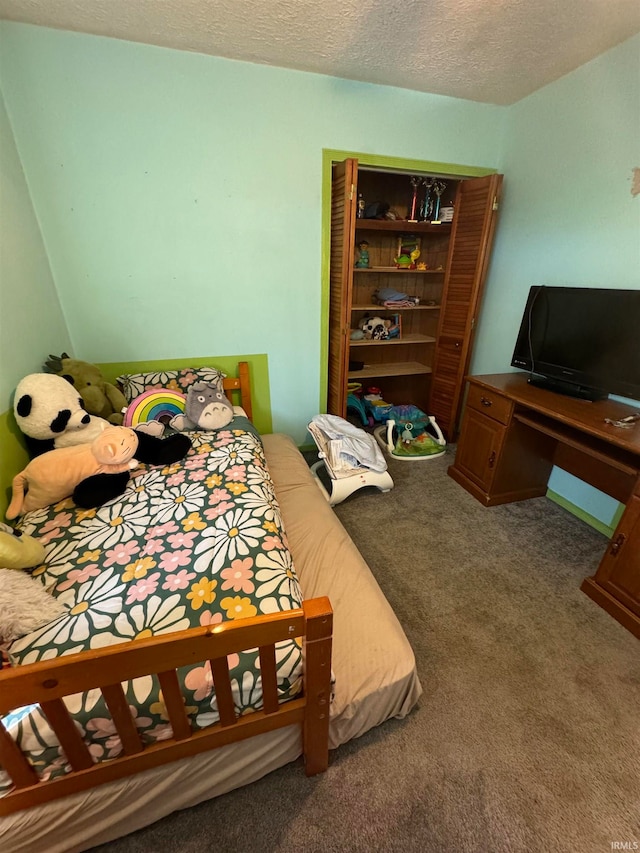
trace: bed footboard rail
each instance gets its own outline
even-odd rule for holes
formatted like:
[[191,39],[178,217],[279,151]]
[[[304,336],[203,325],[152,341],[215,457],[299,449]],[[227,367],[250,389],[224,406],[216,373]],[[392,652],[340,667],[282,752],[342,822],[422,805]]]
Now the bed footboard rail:
[[[0,717],[26,705],[39,704],[61,745],[71,768],[66,775],[43,782],[6,729],[0,723],[0,765],[12,780],[14,788],[0,799],[0,816],[224,745],[295,723],[302,725],[306,775],[322,772],[328,767],[328,735],[331,682],[332,610],[328,597],[306,600],[300,609],[138,640],[11,669],[0,674]],[[97,688],[101,691],[123,746],[121,756],[96,764],[64,701],[65,697]],[[144,745],[135,724],[121,683],[146,675],[157,675],[174,735],[169,739]],[[210,661],[220,721],[202,729],[194,730],[187,713],[176,669]],[[227,660],[228,655],[259,648],[263,696],[263,709],[243,716],[236,715]],[[279,703],[277,687],[276,642],[303,637],[304,687],[301,697]]]

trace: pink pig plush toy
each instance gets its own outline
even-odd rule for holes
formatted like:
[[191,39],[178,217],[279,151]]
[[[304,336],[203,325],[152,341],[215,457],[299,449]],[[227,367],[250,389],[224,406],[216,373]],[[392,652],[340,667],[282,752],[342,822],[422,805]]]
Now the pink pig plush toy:
[[138,447],[138,438],[134,430],[124,427],[112,426],[104,429],[92,444],[83,444],[51,450],[34,458],[23,471],[15,476],[12,483],[12,499],[6,513],[7,519],[13,519],[31,510],[42,508],[58,502],[72,495],[77,486],[88,477],[97,474],[119,474],[130,471],[138,465],[134,457]]

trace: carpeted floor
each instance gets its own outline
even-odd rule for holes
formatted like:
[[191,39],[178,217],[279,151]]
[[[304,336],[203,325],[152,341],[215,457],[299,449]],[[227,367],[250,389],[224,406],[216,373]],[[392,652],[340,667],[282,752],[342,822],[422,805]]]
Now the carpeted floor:
[[452,455],[426,463],[389,462],[396,488],[385,496],[368,490],[357,493],[335,510],[367,560],[412,643],[425,692],[416,710],[404,721],[393,720],[334,752],[328,773],[307,780],[298,761],[248,787],[168,817],[150,827],[94,850],[98,853],[183,853],[270,851],[420,851],[426,853],[610,852],[614,842],[640,847],[640,643],[579,590],[581,579],[594,573],[607,540],[545,498],[487,510],[445,475]]

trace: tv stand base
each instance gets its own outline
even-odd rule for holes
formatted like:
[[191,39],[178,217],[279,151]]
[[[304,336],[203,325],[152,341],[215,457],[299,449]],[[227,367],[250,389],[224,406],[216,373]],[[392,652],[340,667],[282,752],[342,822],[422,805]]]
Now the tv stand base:
[[527,381],[530,385],[548,390],[556,393],[575,398],[593,402],[599,400],[606,399],[608,395],[607,393],[594,388],[578,385],[560,380],[541,376],[530,376]]

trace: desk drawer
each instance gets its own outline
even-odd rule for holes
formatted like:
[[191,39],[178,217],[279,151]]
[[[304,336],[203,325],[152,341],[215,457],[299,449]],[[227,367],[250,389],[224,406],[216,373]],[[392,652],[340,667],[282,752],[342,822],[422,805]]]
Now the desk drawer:
[[467,400],[467,406],[486,415],[504,424],[508,424],[513,410],[513,402],[497,393],[486,389],[471,383],[469,389]]

